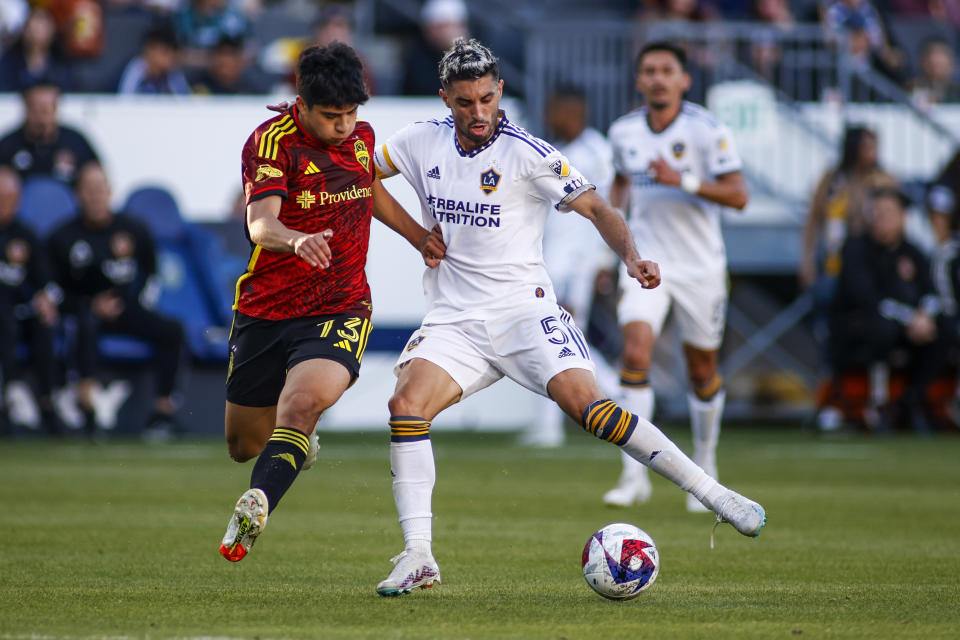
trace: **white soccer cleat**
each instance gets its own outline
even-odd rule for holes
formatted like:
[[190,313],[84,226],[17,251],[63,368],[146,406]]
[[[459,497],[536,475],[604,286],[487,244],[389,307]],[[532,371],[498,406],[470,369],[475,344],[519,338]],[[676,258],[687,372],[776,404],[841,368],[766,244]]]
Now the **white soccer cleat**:
[[766,523],[765,511],[761,505],[745,497],[738,493],[728,489],[726,493],[717,500],[716,514],[718,523],[725,522],[729,523],[743,535],[756,538]]
[[301,467],[301,471],[305,471],[313,466],[317,460],[319,448],[319,439],[316,427],[309,437],[309,446],[307,454]]
[[637,504],[644,504],[650,500],[652,489],[648,476],[644,474],[629,476],[622,475],[616,486],[604,494],[603,500],[606,505],[617,507],[627,507]]
[[396,565],[387,578],[378,584],[376,589],[379,596],[390,597],[406,594],[417,588],[427,589],[432,587],[434,583],[441,584],[441,579],[438,566],[432,555],[407,549],[390,560]]
[[219,549],[222,556],[232,562],[237,562],[244,558],[265,526],[268,515],[268,502],[266,496],[262,490],[254,488],[246,491],[237,502]]

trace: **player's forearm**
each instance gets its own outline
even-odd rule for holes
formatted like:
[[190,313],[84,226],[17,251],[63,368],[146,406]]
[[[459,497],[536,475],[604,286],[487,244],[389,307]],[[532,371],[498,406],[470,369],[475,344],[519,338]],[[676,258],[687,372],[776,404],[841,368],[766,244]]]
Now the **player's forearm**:
[[267,250],[280,253],[294,253],[295,244],[298,239],[306,234],[288,228],[280,222],[279,215],[282,201],[279,196],[270,196],[253,202],[247,207],[247,226],[251,241]]
[[593,222],[605,242],[618,256],[625,263],[639,259],[634,239],[622,215],[615,209],[609,206],[600,206],[596,209]]
[[249,234],[252,241],[263,248],[273,252],[282,253],[294,253],[295,241],[306,234],[290,229],[283,225],[276,217],[267,216],[250,219],[248,225]]
[[373,216],[388,227],[403,237],[415,248],[419,248],[428,231],[413,219],[409,214],[377,180],[374,184],[373,191]]
[[742,210],[747,205],[749,197],[745,185],[741,184],[721,182],[702,182],[696,195],[704,199],[724,206]]

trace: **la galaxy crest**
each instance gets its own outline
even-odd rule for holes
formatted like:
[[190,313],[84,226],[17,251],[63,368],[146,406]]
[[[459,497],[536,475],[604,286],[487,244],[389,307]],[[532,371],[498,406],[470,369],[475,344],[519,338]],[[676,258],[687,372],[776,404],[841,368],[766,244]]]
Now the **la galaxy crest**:
[[369,169],[370,156],[366,146],[363,140],[356,140],[354,144],[354,148],[357,161],[362,165],[364,169],[368,171]]
[[685,148],[685,144],[682,142],[677,142],[672,146],[672,150],[674,157],[678,160],[682,158],[684,154]]
[[497,190],[502,175],[496,171],[492,166],[489,169],[480,174],[480,187],[486,196]]

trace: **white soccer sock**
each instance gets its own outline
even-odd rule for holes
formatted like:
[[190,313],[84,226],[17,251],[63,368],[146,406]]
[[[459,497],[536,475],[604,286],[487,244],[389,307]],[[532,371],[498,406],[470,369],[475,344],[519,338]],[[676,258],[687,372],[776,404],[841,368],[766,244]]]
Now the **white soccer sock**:
[[546,446],[558,446],[563,444],[565,437],[563,429],[564,413],[553,399],[545,396],[537,396],[536,416],[529,425],[523,439],[524,443],[533,445]]
[[638,422],[628,441],[622,446],[622,450],[693,495],[707,506],[714,510],[717,500],[726,489],[707,474],[680,450],[668,437],[649,421],[638,417]]
[[[641,388],[626,387],[620,386],[620,406],[643,420],[649,422],[653,414],[655,402],[655,396],[652,388],[648,386]],[[623,448],[622,452],[622,468],[621,481],[631,481],[638,478],[645,478],[647,474],[647,467],[632,457]]]
[[413,442],[391,442],[390,447],[391,470],[393,477],[393,491],[399,519],[403,531],[406,548],[429,553],[431,548],[432,532],[432,520],[431,503],[436,474],[431,440],[427,439]]
[[717,479],[716,451],[721,425],[721,421],[725,400],[725,392],[722,388],[708,401],[699,400],[693,393],[688,394],[688,402],[691,418],[693,442],[693,460],[710,475]]

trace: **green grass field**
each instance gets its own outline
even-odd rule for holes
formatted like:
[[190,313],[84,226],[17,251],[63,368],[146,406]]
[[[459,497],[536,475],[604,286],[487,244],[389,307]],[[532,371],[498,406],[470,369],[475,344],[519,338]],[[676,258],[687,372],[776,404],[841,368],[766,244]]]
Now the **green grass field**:
[[[794,430],[727,429],[721,442],[720,469],[725,482],[765,504],[769,524],[757,540],[744,538],[727,525],[718,528],[716,549],[709,550],[711,516],[685,513],[682,492],[657,477],[651,504],[620,512],[603,507],[599,498],[618,475],[617,451],[582,434],[572,434],[566,447],[549,451],[515,448],[513,434],[436,433],[435,550],[445,584],[400,598],[382,600],[373,590],[403,545],[390,490],[386,437],[379,435],[325,435],[318,466],[300,476],[249,557],[234,566],[218,556],[217,546],[235,499],[245,489],[251,466],[232,463],[219,441],[150,446],[134,443],[0,441],[0,484],[4,489],[0,551],[0,638],[171,637],[288,638],[543,638],[577,640],[604,638],[960,638],[960,438],[823,441]],[[663,563],[656,586],[636,600],[619,604],[597,597],[583,581],[579,564],[581,549],[594,529],[620,519],[645,528],[658,543]],[[685,429],[670,432],[685,447]]]

